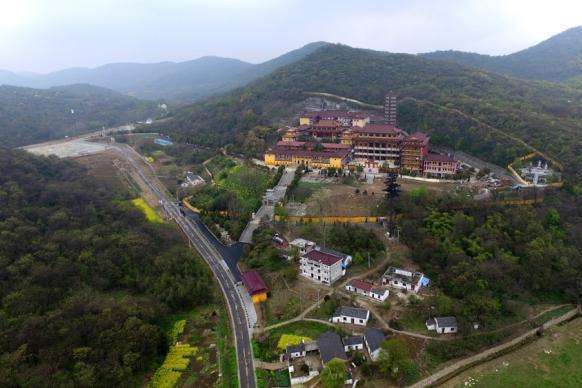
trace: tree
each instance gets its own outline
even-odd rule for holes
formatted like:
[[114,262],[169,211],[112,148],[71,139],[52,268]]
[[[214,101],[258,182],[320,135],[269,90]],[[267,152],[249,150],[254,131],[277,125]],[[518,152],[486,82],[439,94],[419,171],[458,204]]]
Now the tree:
[[340,359],[334,358],[326,364],[321,373],[321,380],[324,388],[338,388],[343,386],[347,378],[347,374],[344,362]]
[[382,374],[395,380],[401,377],[406,373],[411,370],[412,361],[409,354],[406,344],[402,339],[396,338],[391,338],[381,343],[381,349],[378,361],[378,368]]
[[389,210],[389,231],[391,236],[395,235],[395,223],[394,218],[395,214],[394,203],[396,199],[400,196],[400,184],[397,183],[397,174],[393,173],[388,173],[385,182],[385,188],[382,190],[385,192],[387,203]]

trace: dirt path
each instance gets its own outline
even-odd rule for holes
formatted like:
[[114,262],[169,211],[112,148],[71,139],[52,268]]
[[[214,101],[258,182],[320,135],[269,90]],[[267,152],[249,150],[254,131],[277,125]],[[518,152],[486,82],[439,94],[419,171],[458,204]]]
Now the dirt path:
[[[311,318],[305,318],[309,313],[320,305],[316,302],[301,312],[301,314],[292,319],[268,326],[260,329],[255,329],[257,333],[263,332],[295,322],[300,321],[312,321],[327,324],[331,326],[335,326],[334,324],[327,321]],[[379,270],[389,262],[391,256],[387,255],[381,262],[364,272],[347,278],[342,282],[332,288],[328,292],[324,294],[322,300],[335,292],[341,292],[347,283],[355,279],[365,277]]]
[[[538,334],[538,328],[529,331],[509,341],[502,344],[486,350],[480,353],[458,361],[448,366],[434,374],[412,385],[411,388],[418,388],[430,386],[443,382],[466,369],[479,363],[498,356],[504,352],[518,346],[526,340]],[[543,324],[542,327],[546,329],[572,318],[580,313],[580,305],[570,311]]]

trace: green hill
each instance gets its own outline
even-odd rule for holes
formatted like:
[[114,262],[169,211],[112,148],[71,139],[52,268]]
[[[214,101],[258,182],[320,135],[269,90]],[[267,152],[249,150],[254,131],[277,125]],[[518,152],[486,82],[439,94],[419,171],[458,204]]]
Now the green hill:
[[144,374],[165,355],[167,347],[162,322],[171,314],[206,304],[213,299],[209,271],[185,244],[172,226],[148,222],[136,207],[128,204],[129,194],[93,178],[78,164],[53,158],[36,157],[23,151],[0,149],[0,387],[77,386],[89,387],[140,386]]
[[526,79],[534,79],[558,82],[566,81],[572,78],[582,76],[582,26],[567,30],[527,49],[512,54],[501,56],[492,56],[456,51],[440,51],[422,55],[426,58],[448,61]]
[[0,145],[11,147],[26,145],[98,129],[153,117],[160,113],[155,103],[142,101],[107,89],[86,85],[73,85],[62,87],[56,87],[48,89],[35,89],[6,86],[0,86]]
[[435,143],[467,151],[490,161],[503,164],[528,151],[520,139],[565,162],[575,171],[574,164],[581,165],[579,153],[582,134],[582,92],[556,84],[520,80],[440,61],[434,61],[412,55],[396,54],[353,48],[342,45],[327,45],[306,57],[227,95],[180,109],[163,129],[186,141],[211,145],[222,145],[236,141],[241,144],[249,130],[261,125],[277,125],[292,118],[301,108],[306,92],[326,92],[348,97],[374,104],[381,104],[386,93],[391,90],[397,93],[401,99],[399,110],[400,124],[404,129],[428,131]]

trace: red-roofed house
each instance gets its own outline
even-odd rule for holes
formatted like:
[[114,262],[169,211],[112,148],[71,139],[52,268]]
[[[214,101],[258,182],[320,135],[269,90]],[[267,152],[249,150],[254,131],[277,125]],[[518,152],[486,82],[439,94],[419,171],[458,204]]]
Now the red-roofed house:
[[241,274],[242,281],[244,285],[252,299],[253,303],[259,303],[265,301],[267,298],[267,292],[268,290],[263,280],[257,271],[253,270],[249,271],[243,272]]
[[333,284],[337,280],[345,274],[345,270],[342,266],[343,259],[341,257],[315,249],[314,249],[301,256],[300,261],[300,274],[305,277],[313,281],[329,285]]
[[349,282],[346,286],[346,290],[358,294],[371,298],[378,301],[383,301],[387,299],[389,295],[389,291],[386,289],[379,288],[375,286],[371,283],[357,279],[356,279]]

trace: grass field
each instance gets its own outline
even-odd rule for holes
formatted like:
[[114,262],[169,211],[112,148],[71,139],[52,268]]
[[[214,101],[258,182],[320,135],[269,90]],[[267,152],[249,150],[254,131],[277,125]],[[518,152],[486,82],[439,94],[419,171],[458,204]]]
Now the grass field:
[[526,345],[513,352],[467,370],[444,384],[447,387],[582,387],[582,319],[579,318],[562,326],[546,331],[544,337]]
[[163,219],[155,212],[155,210],[148,205],[143,198],[136,198],[131,201],[133,205],[140,209],[144,214],[146,217],[148,221],[156,223],[162,223]]

